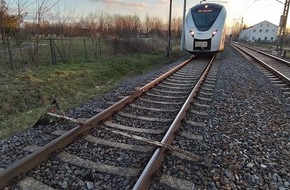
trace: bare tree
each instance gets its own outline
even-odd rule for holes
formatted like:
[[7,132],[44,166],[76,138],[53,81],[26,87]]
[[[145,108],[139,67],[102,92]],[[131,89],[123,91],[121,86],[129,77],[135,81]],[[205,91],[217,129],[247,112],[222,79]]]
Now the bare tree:
[[53,2],[49,0],[36,0],[35,3],[36,8],[35,9],[34,23],[36,24],[36,27],[32,28],[35,30],[31,32],[33,32],[34,36],[32,36],[31,37],[30,42],[31,40],[30,46],[28,49],[29,55],[31,59],[31,63],[36,66],[38,65],[40,41],[40,37],[42,33],[41,27],[44,19],[45,19],[45,17],[49,12],[59,1],[60,0],[56,0]]
[[145,28],[145,33],[147,38],[150,37],[162,37],[165,30],[165,26],[161,19],[157,17],[150,17],[147,13],[147,15],[145,19],[143,28]]
[[232,33],[231,36],[232,34],[232,39],[237,39],[239,37],[239,33],[241,32],[240,22],[236,21],[233,25],[232,29]]
[[152,18],[152,22],[153,28],[152,26],[151,32],[154,36],[163,37],[164,37],[164,31],[166,31],[165,26],[165,25],[160,18],[156,17],[154,17]]
[[141,21],[138,15],[135,14],[133,18],[134,25],[133,32],[135,37],[137,38],[140,31],[141,31],[142,25]]
[[[60,56],[63,62],[66,62],[69,58],[69,57],[73,55],[74,54],[70,52],[72,48],[73,44],[73,40],[72,39],[68,40],[65,40],[65,38],[70,32],[70,34],[74,32],[73,30],[65,30],[68,28],[69,24],[74,16],[74,11],[72,10],[66,10],[66,8],[63,8],[63,10],[58,6],[56,6],[56,14],[57,22],[55,25],[55,29],[60,37],[60,40],[58,40],[58,47],[56,47],[59,51]],[[51,32],[50,35],[52,34]]]
[[5,0],[1,0],[0,3],[0,29],[2,42],[5,43],[5,30],[6,26],[5,26],[7,21],[8,13],[8,7]]
[[174,17],[172,20],[172,36],[176,38],[179,38],[181,35],[182,19],[181,17]]
[[110,23],[110,16],[104,12],[99,12],[97,13],[98,25],[98,30],[99,36],[98,40],[99,48],[99,53],[101,57],[102,53],[102,48],[101,43],[102,39],[105,35],[107,32],[105,31],[109,31],[110,27],[105,23]]

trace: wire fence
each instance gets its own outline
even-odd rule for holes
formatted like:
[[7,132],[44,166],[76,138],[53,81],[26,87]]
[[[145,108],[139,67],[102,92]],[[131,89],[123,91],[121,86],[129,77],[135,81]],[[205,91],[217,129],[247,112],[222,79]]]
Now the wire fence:
[[[18,70],[24,68],[28,68],[47,65],[52,65],[64,63],[70,63],[75,61],[88,60],[86,61],[94,60],[118,54],[139,53],[150,53],[158,51],[164,51],[166,47],[166,39],[150,38],[130,38],[126,39],[110,38],[85,38],[81,37],[69,38],[48,38],[41,37],[37,38],[32,38],[18,45],[12,38],[6,38],[0,46],[0,70]],[[178,43],[178,40],[174,40],[173,44]]]

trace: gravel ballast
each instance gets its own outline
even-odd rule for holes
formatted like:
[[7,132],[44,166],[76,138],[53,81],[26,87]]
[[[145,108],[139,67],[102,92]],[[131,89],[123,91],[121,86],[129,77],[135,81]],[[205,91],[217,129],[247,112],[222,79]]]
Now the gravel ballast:
[[[202,134],[197,131],[197,135],[207,135],[204,141],[187,140],[185,137],[180,140],[179,145],[185,147],[187,151],[193,152],[198,155],[211,157],[206,164],[197,162],[186,161],[174,156],[167,157],[163,166],[168,172],[165,174],[191,181],[194,185],[194,189],[277,189],[282,190],[290,189],[290,113],[286,103],[286,99],[278,88],[271,83],[251,62],[229,46],[227,46],[221,60],[217,60],[218,68],[214,94],[210,109],[207,113],[206,119],[202,118],[196,121],[204,122],[207,126],[201,130]],[[104,173],[95,174],[94,169],[85,170],[75,165],[63,164],[56,157],[55,161],[47,161],[36,168],[42,176],[47,176],[43,182],[48,183],[53,180],[54,187],[68,188],[68,180],[75,180],[74,188],[82,186],[84,190],[96,188],[107,189],[118,187],[129,189],[133,184],[122,177]],[[61,125],[55,124],[42,135],[39,131],[45,128],[41,125],[16,135],[6,140],[0,141],[1,154],[0,168],[7,168],[11,163],[10,156],[15,154],[13,161],[27,153],[23,149],[26,145],[33,144],[42,145],[56,137],[50,134],[53,130],[70,129],[72,124],[62,122]],[[105,108],[108,102],[114,102],[126,95],[135,88],[143,85],[153,78],[173,67],[177,63],[172,63],[163,69],[128,80],[121,84],[119,88],[104,96],[88,102],[77,108],[68,112],[69,117],[80,118],[78,117],[89,118],[97,113],[96,107]],[[78,156],[84,158],[88,157],[92,160],[103,160],[109,153],[102,146],[95,148],[95,152],[88,152],[84,150],[66,148],[67,152],[73,153],[77,150]],[[119,162],[120,166],[136,165],[141,162],[137,156],[132,154],[131,163]],[[49,166],[51,170],[56,171],[58,179],[51,179],[50,171],[46,171],[41,169]],[[151,186],[151,189],[171,189],[165,185],[160,184]],[[92,129],[96,136],[102,136],[104,133],[102,129]],[[139,127],[143,124],[148,128],[154,128],[150,125],[145,123],[136,123]],[[107,182],[102,184],[95,183],[96,178]],[[122,155],[122,151],[112,147],[111,152],[118,152]],[[185,119],[193,117],[191,112]],[[87,142],[88,146],[94,147],[94,145]],[[122,120],[117,116],[113,116],[117,120]],[[34,137],[41,136],[42,141]],[[117,138],[109,136],[104,139]],[[135,140],[131,140],[129,144],[133,144]],[[72,145],[77,146],[78,141]],[[170,167],[165,166],[168,162]],[[203,151],[199,155],[198,151]],[[112,158],[110,162],[116,158]]]
[[[5,168],[28,155],[30,152],[25,151],[24,147],[31,145],[37,145],[42,146],[48,143],[58,137],[52,134],[52,132],[58,130],[63,130],[67,131],[73,129],[77,125],[67,121],[48,118],[44,117],[46,118],[41,122],[32,128],[21,132],[19,132],[9,138],[0,141],[0,154],[1,152],[0,161],[0,169]],[[84,103],[78,107],[67,112],[66,115],[73,118],[89,118],[99,113],[101,109],[105,109],[111,105],[107,102],[117,102],[122,96],[126,96],[136,88],[142,86],[166,72],[177,65],[182,61],[186,60],[190,56],[186,56],[182,58],[169,64],[169,63],[160,69],[149,72],[146,74],[135,77],[122,82],[117,88],[101,97],[97,97],[90,101]]]
[[208,125],[211,138],[209,141],[213,155],[213,161],[208,171],[211,179],[211,189],[219,188],[246,189],[260,188],[261,189],[290,189],[290,119],[287,110],[286,101],[277,87],[276,87],[264,76],[260,72],[255,66],[233,49],[228,47],[223,56],[218,73],[217,84],[212,107],[214,110]]
[[210,108],[206,110],[209,115],[202,118],[192,113],[193,107],[185,119],[206,124],[201,130],[195,130],[197,126],[192,126],[185,123],[181,127],[181,131],[186,131],[203,136],[203,140],[193,140],[178,137],[173,143],[173,145],[205,158],[205,161],[190,161],[182,159],[173,155],[169,155],[165,158],[160,171],[155,175],[155,179],[150,189],[173,189],[160,181],[165,175],[174,177],[192,183],[192,189],[208,189],[212,190],[221,189],[276,189],[283,190],[290,189],[290,129],[289,104],[287,107],[287,100],[278,87],[273,85],[260,71],[251,61],[245,58],[238,52],[228,45],[222,55],[222,59],[215,61],[218,65],[217,78],[214,89],[213,99]]

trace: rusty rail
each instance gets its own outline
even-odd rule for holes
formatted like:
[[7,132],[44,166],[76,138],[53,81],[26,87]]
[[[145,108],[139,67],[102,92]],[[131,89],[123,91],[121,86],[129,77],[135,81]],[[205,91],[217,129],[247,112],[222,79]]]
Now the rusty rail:
[[0,172],[0,190],[11,184],[16,177],[26,173],[44,161],[54,152],[58,150],[63,148],[72,142],[80,135],[85,132],[86,132],[92,128],[94,124],[106,119],[110,116],[116,111],[122,108],[127,104],[131,102],[136,98],[140,96],[154,86],[190,62],[194,58],[192,57],[182,63],[156,79],[139,89],[134,92],[131,95],[127,96],[115,104],[104,110],[95,116],[85,121],[83,125],[80,125],[58,138],[22,159],[11,166]]
[[[257,62],[267,69],[268,70],[274,74],[278,77],[283,81],[287,83],[288,84],[290,84],[290,79],[286,76],[277,70],[266,63],[260,59],[256,57],[252,54],[248,52],[240,47],[236,45],[230,44],[234,47],[238,49],[246,54],[252,58]],[[275,55],[274,57],[276,58]]]
[[[190,104],[191,104],[206,76],[212,65],[215,58],[215,54],[206,68],[195,86],[188,97],[184,104],[177,115],[177,116],[171,125],[169,129],[162,140],[161,143],[170,145],[175,137],[175,132],[178,130],[182,123],[182,120],[185,118],[187,110],[190,108]],[[165,156],[165,153],[167,149],[163,147],[160,147],[156,149],[156,150],[139,178],[133,188],[135,190],[140,190],[149,189],[150,185],[151,179],[154,174],[159,168]]]
[[239,44],[242,46],[249,49],[264,55],[272,58],[288,65],[289,66],[290,66],[290,62],[281,58],[270,54],[259,50],[253,48],[242,44]]

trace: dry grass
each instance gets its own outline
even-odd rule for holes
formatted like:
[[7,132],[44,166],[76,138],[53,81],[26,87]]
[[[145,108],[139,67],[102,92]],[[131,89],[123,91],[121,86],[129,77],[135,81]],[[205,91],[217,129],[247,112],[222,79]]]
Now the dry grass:
[[121,81],[127,78],[141,74],[160,67],[169,61],[163,52],[155,54],[137,54],[124,56],[118,55],[113,57],[92,62],[85,62],[81,61],[68,64],[62,64],[51,66],[41,67],[33,69],[29,69],[24,72],[0,72],[0,87],[1,91],[0,100],[2,102],[0,106],[0,139],[8,137],[17,132],[30,128],[46,110],[49,107],[53,97],[58,99],[63,109],[67,110],[72,108],[95,97],[99,96],[113,89]]

